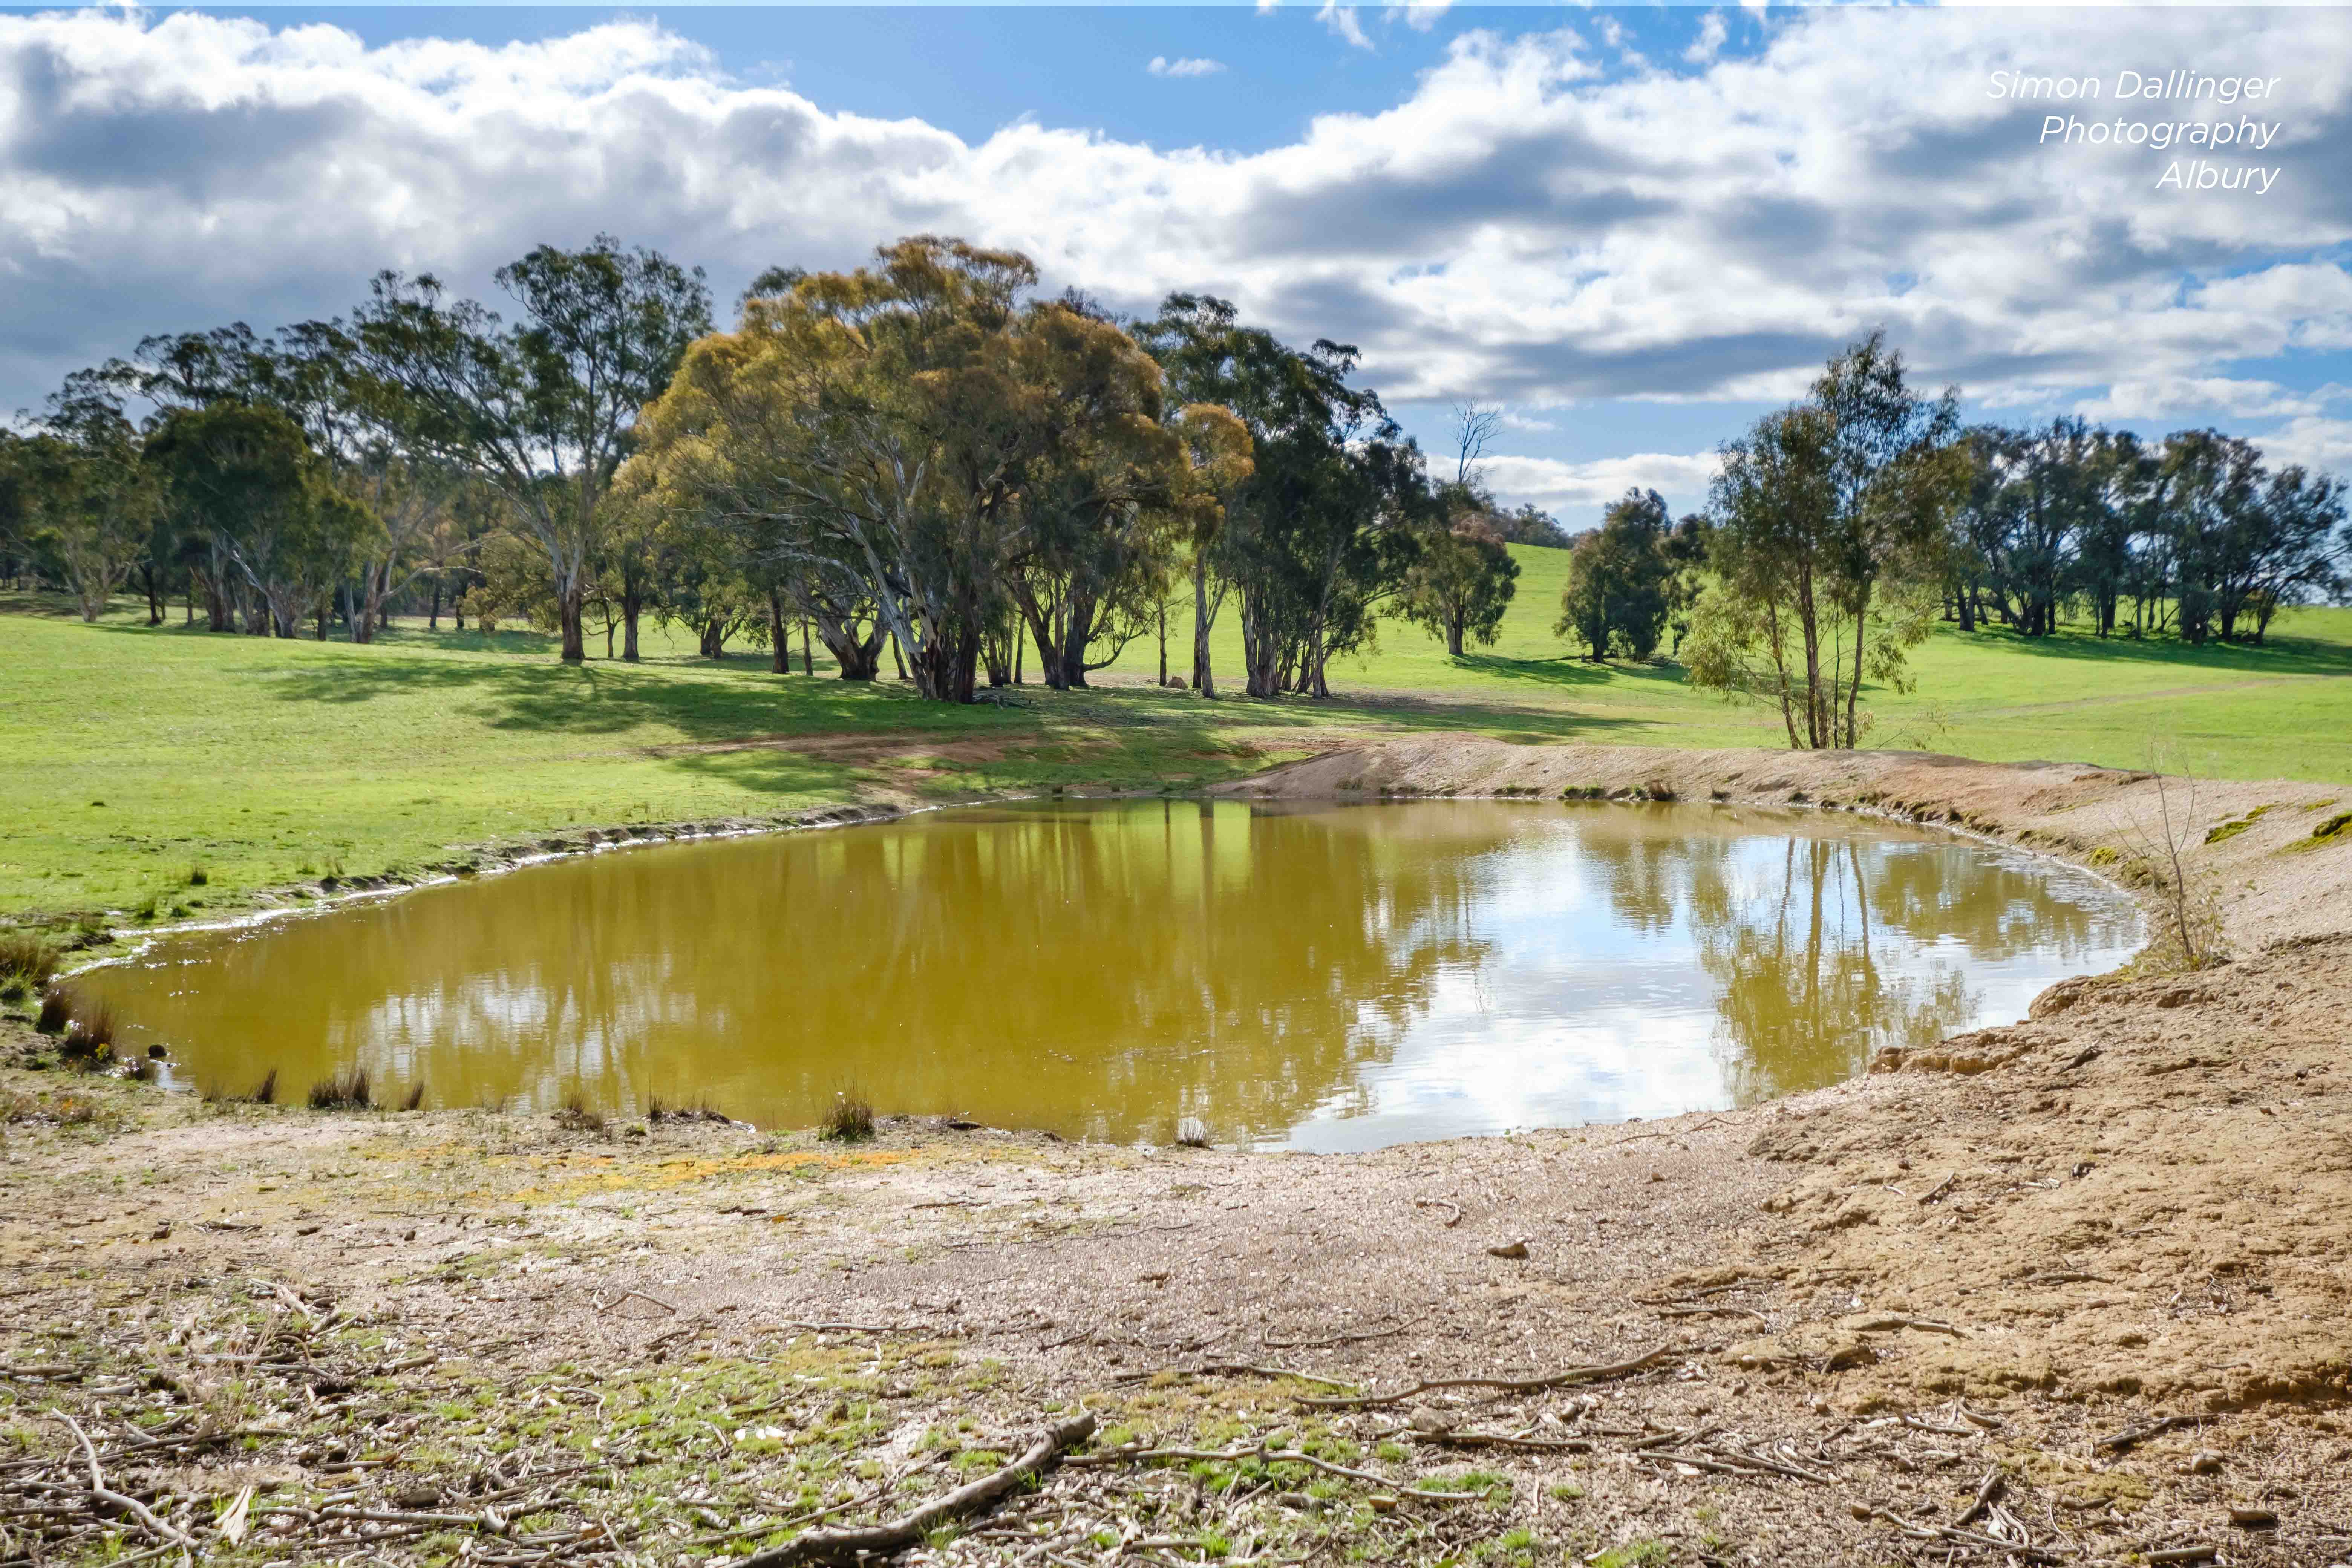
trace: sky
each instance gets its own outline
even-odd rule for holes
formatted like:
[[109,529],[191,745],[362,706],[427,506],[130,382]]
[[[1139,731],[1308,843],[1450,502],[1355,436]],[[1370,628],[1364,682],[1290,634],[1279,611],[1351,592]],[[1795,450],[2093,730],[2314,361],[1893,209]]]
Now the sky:
[[[1657,487],[1679,510],[1702,504],[1717,446],[1802,388],[1840,345],[1883,327],[1926,386],[1957,385],[1969,417],[2028,423],[2071,413],[2149,435],[2206,424],[2256,438],[2273,459],[2352,473],[2352,22],[2345,8],[1231,6],[708,6],[629,10],[432,6],[0,12],[0,410],[34,406],[69,371],[128,352],[140,336],[244,321],[259,330],[348,310],[382,267],[429,272],[497,304],[492,271],[533,246],[611,235],[705,267],[723,312],[761,267],[851,268],[898,235],[943,232],[1029,253],[1053,291],[1073,284],[1116,310],[1147,315],[1169,290],[1211,291],[1286,339],[1357,344],[1365,384],[1450,468],[1455,403],[1503,410],[1484,476],[1506,502],[1533,501],[1580,529],[1629,485]],[[2116,96],[2176,70],[2263,83],[2238,102]],[[2001,92],[1998,72],[2095,84],[2065,101]],[[2117,145],[2116,127],[2147,139],[2228,125],[2231,145]]]

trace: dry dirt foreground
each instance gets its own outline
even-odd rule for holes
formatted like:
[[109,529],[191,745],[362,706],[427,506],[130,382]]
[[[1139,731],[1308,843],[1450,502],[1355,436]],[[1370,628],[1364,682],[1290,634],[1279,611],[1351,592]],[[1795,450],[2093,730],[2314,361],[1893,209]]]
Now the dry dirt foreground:
[[[933,1527],[900,1561],[947,1563],[1449,1562],[1506,1563],[2333,1563],[2352,1557],[2352,1331],[2344,1247],[2352,1167],[2352,829],[2321,786],[2201,785],[2190,867],[2219,900],[2227,964],[2063,983],[2018,1024],[1955,1038],[1836,1089],[1741,1112],[1322,1157],[1086,1146],[937,1121],[894,1121],[859,1145],[703,1121],[581,1126],[474,1111],[344,1114],[190,1104],[131,1084],[11,1068],[0,1236],[0,1562],[206,1561],[636,1563],[774,1561],[807,1531],[891,1519],[1004,1465],[1051,1424],[1092,1412],[1099,1427],[1066,1464],[961,1526]],[[1643,752],[1433,739],[1332,754],[1251,781],[1244,793],[1288,799],[1427,794],[1669,796],[1883,811],[1954,826],[2146,880],[2131,852],[2158,803],[2151,777],[2070,765],[1991,766],[1912,755]],[[37,1061],[47,1045],[12,1018],[10,1054]]]

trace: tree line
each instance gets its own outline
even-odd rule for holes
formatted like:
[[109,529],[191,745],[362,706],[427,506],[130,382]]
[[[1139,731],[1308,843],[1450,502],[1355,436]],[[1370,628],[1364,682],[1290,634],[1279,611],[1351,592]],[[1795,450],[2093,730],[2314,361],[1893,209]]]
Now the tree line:
[[1601,527],[1575,538],[1559,631],[1583,642],[1590,657],[1649,657],[1669,629],[1693,685],[1777,709],[1792,747],[1854,747],[1870,730],[1864,688],[1911,689],[1906,655],[1941,621],[1968,633],[1997,623],[2028,637],[2050,637],[2071,614],[2100,636],[2261,642],[2281,607],[2342,596],[2352,547],[2343,481],[2292,465],[2272,470],[2254,444],[2209,429],[2176,432],[2155,443],[2065,416],[2032,428],[1961,425],[1956,388],[1931,396],[1910,384],[1901,356],[1878,332],[1834,355],[1807,394],[1722,447],[1706,511],[1672,523],[1657,493],[1635,489],[1605,510]]
[[[710,656],[736,637],[766,646],[782,671],[797,628],[804,670],[818,641],[845,679],[875,679],[887,655],[924,697],[967,702],[983,682],[1078,687],[1141,636],[1160,636],[1163,680],[1216,693],[1209,636],[1223,615],[1239,619],[1246,693],[1328,695],[1330,660],[1370,646],[1383,616],[1412,620],[1458,651],[1494,638],[1517,575],[1507,542],[1560,542],[1559,524],[1531,507],[1507,512],[1477,479],[1472,410],[1454,475],[1438,475],[1357,375],[1357,351],[1336,342],[1286,345],[1213,296],[1173,293],[1150,320],[1120,320],[1076,291],[1045,297],[1028,258],[930,236],[898,240],[853,272],[771,268],[744,293],[733,330],[717,331],[703,272],[603,236],[580,251],[541,247],[495,273],[503,307],[454,296],[434,276],[381,272],[349,315],[257,334],[245,324],[145,339],[126,357],[79,374],[0,439],[0,544],[8,574],[62,582],[90,620],[126,588],[145,594],[152,625],[174,597],[215,631],[372,640],[396,610],[530,621],[557,634],[562,659],[585,658],[591,636],[634,660],[644,617],[688,626]],[[1170,610],[1193,624],[1189,671],[1166,669]]]
[[[1495,641],[1519,575],[1511,543],[1570,548],[1557,629],[1592,658],[1681,658],[1694,685],[1776,706],[1792,745],[1853,746],[1868,729],[1864,685],[1907,686],[1906,653],[1939,621],[2045,637],[2075,615],[2100,635],[2261,641],[2280,607],[2343,593],[2345,487],[2210,429],[2142,439],[2065,416],[2034,427],[1963,426],[1956,391],[1920,392],[1881,332],[1834,355],[1807,395],[1722,447],[1706,510],[1676,521],[1655,490],[1632,489],[1574,539],[1536,508],[1503,509],[1478,477],[1496,411],[1459,405],[1450,475],[1402,434],[1342,342],[1286,343],[1211,295],[1174,292],[1147,319],[1118,318],[1076,290],[1046,296],[1027,257],[930,236],[900,239],[850,272],[772,268],[754,279],[721,331],[703,273],[604,236],[579,251],[541,246],[494,274],[505,314],[425,276],[383,271],[349,315],[257,334],[244,324],[142,340],[129,356],[79,374],[0,438],[0,572],[63,583],[90,620],[126,587],[144,594],[152,624],[174,596],[215,631],[372,640],[395,611],[531,622],[557,634],[562,658],[637,658],[643,619],[688,626],[709,657],[740,637],[813,673],[819,642],[843,679],[874,680],[888,663],[925,697],[956,702],[1016,681],[1076,688],[1139,638],[1158,637],[1161,681],[1217,694],[1211,634],[1226,615],[1238,622],[1243,692],[1328,696],[1330,660],[1370,647],[1384,618],[1420,625],[1455,655]],[[1171,612],[1193,640],[1169,668]]]

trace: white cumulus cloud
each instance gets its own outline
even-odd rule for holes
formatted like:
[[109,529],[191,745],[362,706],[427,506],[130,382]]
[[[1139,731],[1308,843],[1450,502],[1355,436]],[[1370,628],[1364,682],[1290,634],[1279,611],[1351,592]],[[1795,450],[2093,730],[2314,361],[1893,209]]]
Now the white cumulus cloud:
[[1149,62],[1147,68],[1150,75],[1171,78],[1196,78],[1220,73],[1226,68],[1223,62],[1209,58],[1173,58],[1156,56]]
[[[1171,289],[1213,290],[1295,341],[1327,335],[1361,346],[1366,378],[1394,403],[1462,395],[1536,407],[1596,398],[1772,399],[1798,392],[1830,351],[1884,325],[1926,379],[2054,405],[2150,406],[2202,385],[2283,420],[2315,420],[2272,360],[2352,349],[2352,189],[2340,166],[2352,130],[2352,32],[2327,10],[1811,10],[1773,24],[1760,54],[1603,71],[1575,27],[1509,37],[1471,28],[1381,110],[1319,115],[1292,140],[1256,152],[1147,143],[1028,116],[977,141],[916,119],[862,116],[730,77],[703,50],[645,20],[499,47],[428,37],[373,46],[337,26],[113,9],[0,16],[0,408],[32,403],[66,371],[123,351],[139,334],[247,319],[259,328],[348,308],[380,266],[436,269],[460,289],[486,290],[490,269],[541,242],[579,244],[602,229],[709,266],[722,299],[763,265],[849,266],[898,234],[940,231],[1028,250],[1050,279],[1141,310]],[[2032,113],[1987,96],[1990,71],[2128,59],[2230,61],[2287,79],[2268,196],[2161,196],[2155,155],[2107,147],[2037,147]],[[1569,466],[1528,478],[1599,498],[1623,486]],[[1324,24],[1370,47],[1355,10],[1328,5]]]
[[1598,524],[1600,510],[1632,489],[1654,489],[1679,506],[1695,507],[1703,502],[1717,462],[1712,452],[1684,455],[1647,453],[1580,462],[1519,456],[1493,456],[1483,460],[1483,476],[1498,499],[1507,504],[1529,502],[1553,513],[1572,532]]

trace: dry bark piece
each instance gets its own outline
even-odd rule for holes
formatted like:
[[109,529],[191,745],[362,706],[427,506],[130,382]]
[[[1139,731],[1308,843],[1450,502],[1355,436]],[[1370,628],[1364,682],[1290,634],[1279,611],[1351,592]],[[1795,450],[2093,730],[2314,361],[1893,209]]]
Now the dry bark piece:
[[1516,1240],[1489,1247],[1486,1249],[1490,1256],[1507,1259],[1526,1259],[1528,1256],[1528,1248],[1525,1240]]

